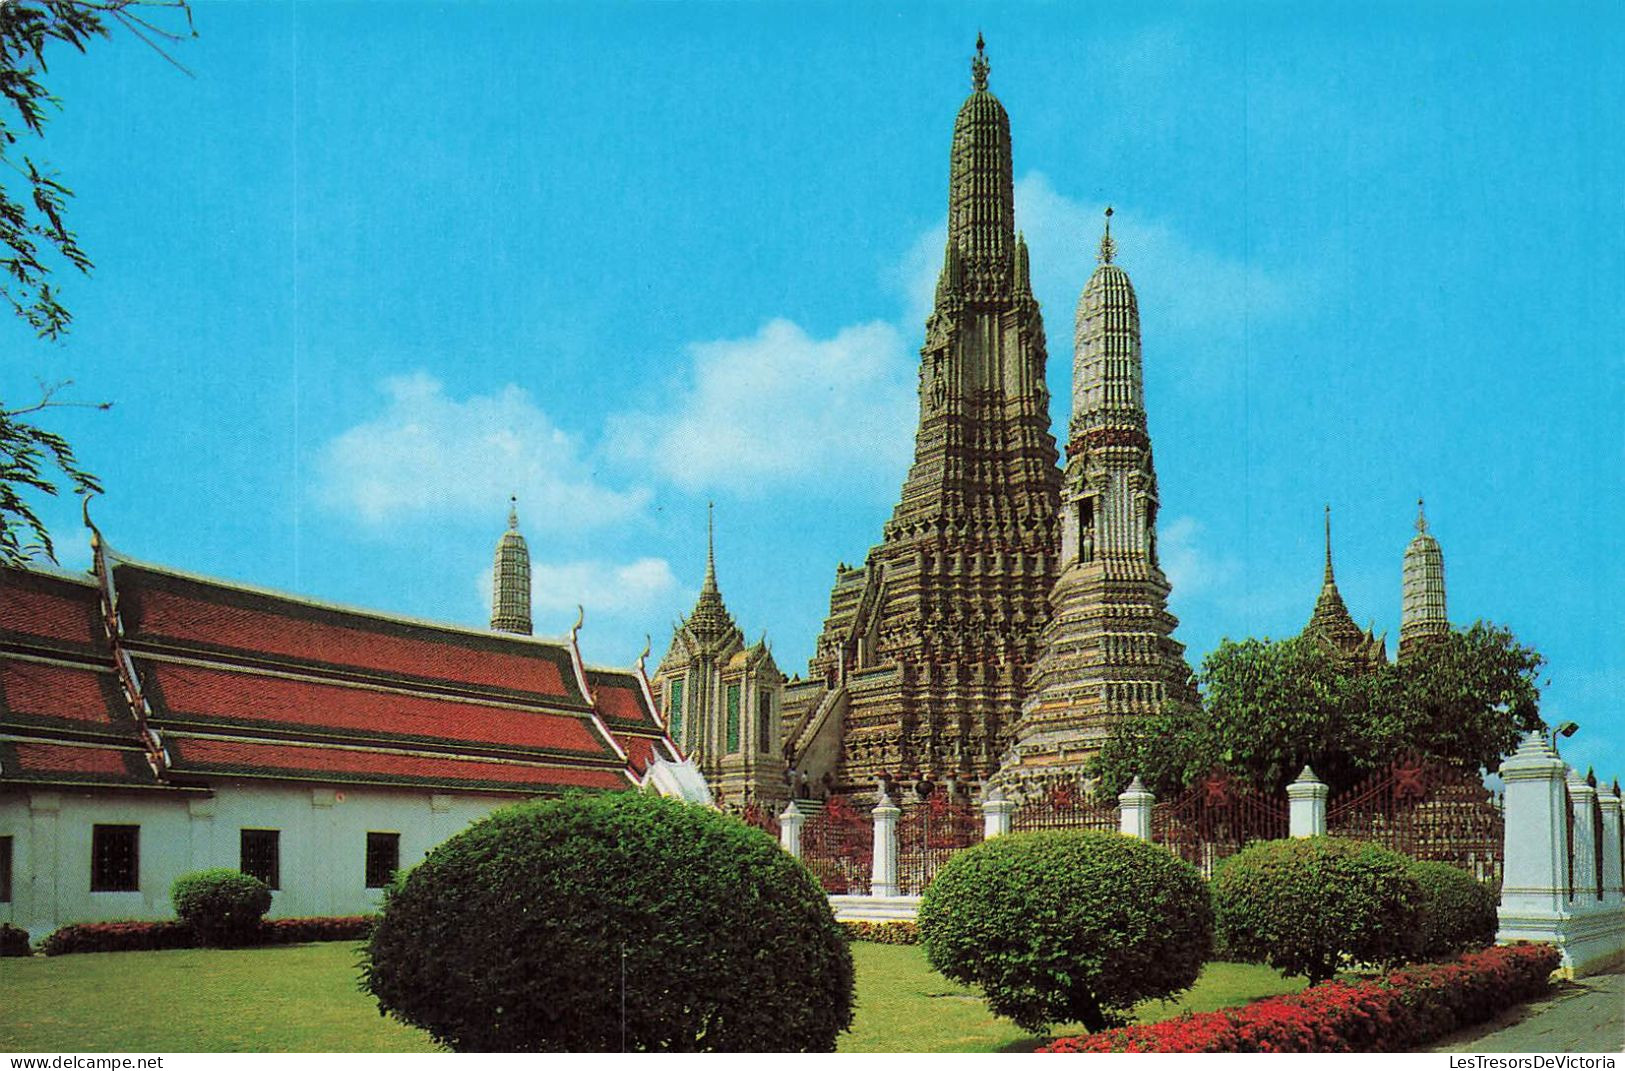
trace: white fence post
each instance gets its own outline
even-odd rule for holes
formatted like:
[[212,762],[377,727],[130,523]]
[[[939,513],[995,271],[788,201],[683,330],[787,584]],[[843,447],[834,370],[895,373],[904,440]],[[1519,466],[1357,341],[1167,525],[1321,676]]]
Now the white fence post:
[[1598,799],[1602,814],[1604,903],[1610,905],[1617,911],[1625,907],[1625,880],[1621,872],[1620,828],[1622,813],[1622,802],[1620,797],[1612,788],[1599,788]]
[[1307,764],[1293,783],[1287,786],[1287,794],[1289,802],[1289,835],[1294,838],[1301,838],[1326,835],[1327,829],[1327,804],[1330,787],[1320,780]]
[[799,859],[801,855],[801,832],[806,817],[792,800],[779,816],[781,828],[780,837],[781,847],[793,858]]
[[878,897],[893,897],[899,894],[898,868],[897,822],[901,812],[883,789],[872,813],[874,828],[871,886],[870,895]]
[[1001,789],[993,788],[987,795],[981,804],[984,820],[984,840],[1003,834],[1009,833],[1011,829],[1012,815],[1015,806],[1014,802],[1006,798]]
[[1595,911],[1599,905],[1597,894],[1596,843],[1593,822],[1593,807],[1597,790],[1575,771],[1569,768],[1566,779],[1573,819],[1573,865],[1571,910],[1578,913]]
[[1137,774],[1119,798],[1120,832],[1147,841],[1152,840],[1152,816],[1156,796],[1145,788],[1140,778]]
[[1540,731],[1530,731],[1499,770],[1504,783],[1504,865],[1497,940],[1504,943],[1515,940],[1556,941],[1559,935],[1558,921],[1566,914],[1568,881],[1564,787],[1565,765]]

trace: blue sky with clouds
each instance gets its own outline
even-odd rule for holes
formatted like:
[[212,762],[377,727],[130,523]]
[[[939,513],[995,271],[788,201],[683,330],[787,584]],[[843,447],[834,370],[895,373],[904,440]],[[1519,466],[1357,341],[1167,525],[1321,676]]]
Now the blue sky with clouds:
[[[705,501],[716,500],[719,573],[729,606],[751,635],[766,631],[786,671],[805,669],[838,561],[860,562],[890,512],[913,446],[915,360],[943,239],[949,138],[977,29],[987,33],[993,87],[1012,115],[1018,211],[1049,330],[1056,427],[1065,428],[1074,301],[1090,271],[1104,204],[1142,303],[1148,403],[1163,498],[1163,546],[1193,663],[1225,636],[1294,634],[1308,617],[1320,581],[1320,509],[1332,504],[1338,581],[1355,617],[1398,639],[1400,564],[1420,493],[1445,552],[1452,619],[1502,621],[1549,657],[1546,715],[1582,723],[1567,755],[1625,773],[1625,569],[1619,554],[1625,450],[1625,74],[1625,17],[1618,6],[1254,6],[468,4],[198,3],[198,38],[173,49],[190,78],[128,36],[53,58],[50,83],[65,103],[37,150],[77,192],[70,219],[97,265],[92,277],[60,280],[78,322],[64,345],[45,345],[7,321],[0,398],[25,398],[36,380],[74,379],[77,398],[114,401],[112,411],[61,410],[50,419],[108,485],[94,513],[115,546],[144,559],[347,603],[471,624],[486,620],[489,556],[514,491],[535,561],[537,630],[562,634],[583,602],[588,657],[626,665],[651,632],[658,656],[703,575]],[[74,505],[46,509],[70,567],[87,559]]]

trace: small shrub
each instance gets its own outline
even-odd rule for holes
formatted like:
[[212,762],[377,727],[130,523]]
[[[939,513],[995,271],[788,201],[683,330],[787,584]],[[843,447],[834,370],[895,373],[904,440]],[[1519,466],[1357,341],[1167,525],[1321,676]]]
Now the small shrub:
[[1422,891],[1422,909],[1418,959],[1436,959],[1493,944],[1498,927],[1498,897],[1487,884],[1476,880],[1472,875],[1445,863],[1420,861],[1411,863],[1410,872]]
[[171,886],[171,900],[178,917],[193,928],[201,944],[220,946],[247,943],[253,939],[261,918],[271,906],[271,891],[264,882],[236,870],[221,868],[181,875]]
[[1244,1007],[1181,1016],[1157,1023],[1056,1040],[1037,1051],[1051,1053],[1106,1052],[1293,1052],[1408,1052],[1459,1029],[1487,1021],[1505,1009],[1544,993],[1561,957],[1554,946],[1525,944],[1493,948],[1465,955],[1455,962],[1414,966],[1373,981],[1320,983],[1297,994],[1269,998]]
[[1413,956],[1419,940],[1422,894],[1406,857],[1370,843],[1327,837],[1315,837],[1255,843],[1236,855],[1217,874],[1213,883],[1214,922],[1225,946],[1239,956],[1267,963],[1284,974],[1307,976],[1312,985],[1332,977],[1345,960],[1383,965],[1401,962]]
[[631,792],[525,803],[496,812],[443,844],[389,890],[363,962],[363,983],[384,1010],[457,1051],[770,1051],[834,1049],[837,1035],[852,1022],[853,964],[847,941],[811,875],[764,834],[717,812],[673,800]]
[[254,944],[287,944],[343,940],[362,941],[369,938],[376,915],[326,917],[290,918],[260,921]]
[[0,923],[0,958],[29,956],[32,952],[27,931],[8,923]]
[[197,935],[189,925],[176,921],[124,921],[118,922],[71,924],[60,928],[47,936],[41,944],[41,951],[48,956],[92,952],[141,951],[195,947],[198,942]]
[[841,922],[842,926],[850,940],[865,941],[873,943],[895,945],[912,945],[919,942],[918,926],[915,922],[902,920],[886,922],[859,920]]
[[983,989],[989,1008],[1035,1034],[1054,1022],[1081,1021],[1095,1031],[1142,999],[1170,997],[1194,983],[1211,943],[1211,912],[1207,887],[1196,870],[1160,847],[1118,834],[1073,830],[1002,835],[952,856],[925,891],[917,922],[930,964],[950,979]]

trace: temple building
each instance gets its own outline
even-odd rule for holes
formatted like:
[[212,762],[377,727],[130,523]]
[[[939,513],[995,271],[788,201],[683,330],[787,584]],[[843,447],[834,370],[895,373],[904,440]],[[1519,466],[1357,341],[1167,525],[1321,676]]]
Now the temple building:
[[919,365],[919,417],[913,461],[896,508],[862,566],[837,569],[828,616],[811,661],[808,682],[786,693],[786,752],[798,776],[844,795],[868,795],[881,775],[981,781],[995,773],[1029,691],[1028,674],[1037,657],[1057,567],[1054,549],[1060,478],[1049,413],[1043,321],[1030,284],[1027,246],[1015,229],[1009,116],[988,87],[989,65],[980,36],[972,66],[972,91],[958,112],[951,145],[947,241]]
[[727,609],[717,583],[713,519],[708,515],[707,565],[701,590],[693,611],[677,625],[669,647],[650,684],[679,750],[700,768],[718,805],[733,810],[753,804],[776,811],[791,794],[782,748],[781,725],[785,681],[764,639],[750,645]]
[[1330,523],[1330,508],[1328,504],[1325,514],[1325,560],[1322,586],[1310,619],[1301,635],[1312,639],[1337,661],[1356,672],[1373,669],[1387,662],[1386,635],[1379,637],[1371,629],[1361,630],[1354,621],[1337,588],[1333,568]]
[[1422,502],[1419,498],[1415,536],[1406,549],[1403,560],[1401,625],[1398,652],[1398,657],[1403,660],[1428,643],[1449,633],[1450,627],[1446,612],[1446,596],[1443,555],[1437,539],[1430,533]]
[[1160,502],[1145,409],[1140,323],[1136,295],[1128,275],[1117,263],[1108,207],[1097,268],[1083,289],[1076,309],[1071,416],[1060,512],[1060,574],[1050,596],[1050,616],[1014,745],[996,782],[1013,797],[1059,781],[1075,781],[1118,720],[1160,712],[1170,704],[1196,705],[1199,700],[1182,645],[1172,637],[1178,621],[1166,606],[1171,587],[1158,562],[1156,527]]
[[[373,912],[394,872],[492,810],[518,800],[575,790],[648,790],[705,802],[705,784],[669,741],[640,663],[629,669],[586,665],[575,641],[466,628],[344,607],[141,563],[115,551],[92,529],[93,567],[89,575],[0,565],[0,879],[0,920],[25,927],[36,938],[66,922],[171,918],[170,884],[183,873],[214,867],[243,869],[273,887],[272,918]],[[511,527],[499,554],[519,548],[511,578],[530,572],[521,537]]]

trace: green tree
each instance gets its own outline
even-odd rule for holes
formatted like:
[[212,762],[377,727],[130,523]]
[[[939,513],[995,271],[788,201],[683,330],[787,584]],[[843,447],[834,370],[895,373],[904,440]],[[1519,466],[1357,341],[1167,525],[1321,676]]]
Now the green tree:
[[[47,52],[63,44],[83,53],[91,39],[108,36],[119,25],[166,56],[161,43],[182,40],[183,35],[149,20],[155,8],[168,17],[182,16],[191,35],[190,10],[185,0],[9,0],[0,4],[0,193],[0,298],[44,340],[57,341],[69,328],[72,317],[50,282],[53,270],[65,265],[87,274],[93,265],[63,217],[72,192],[45,162],[34,159],[22,146],[42,138],[50,113],[62,105],[41,80],[48,73]],[[39,552],[54,559],[54,547],[45,527],[26,499],[27,494],[56,495],[59,469],[78,494],[101,490],[95,478],[79,466],[69,442],[34,422],[39,413],[64,405],[54,397],[59,387],[41,387],[39,399],[13,407],[0,398],[0,561],[18,563]]]
[[1460,766],[1494,768],[1515,746],[1522,731],[1540,727],[1537,675],[1544,659],[1502,626],[1480,622],[1427,643],[1403,661],[1364,672],[1350,672],[1309,639],[1224,641],[1205,659],[1199,677],[1204,702],[1200,710],[1178,709],[1148,718],[1121,721],[1091,764],[1101,798],[1113,799],[1135,774],[1154,792],[1165,799],[1214,765],[1221,766],[1266,791],[1280,791],[1307,764],[1337,792],[1410,750]]

